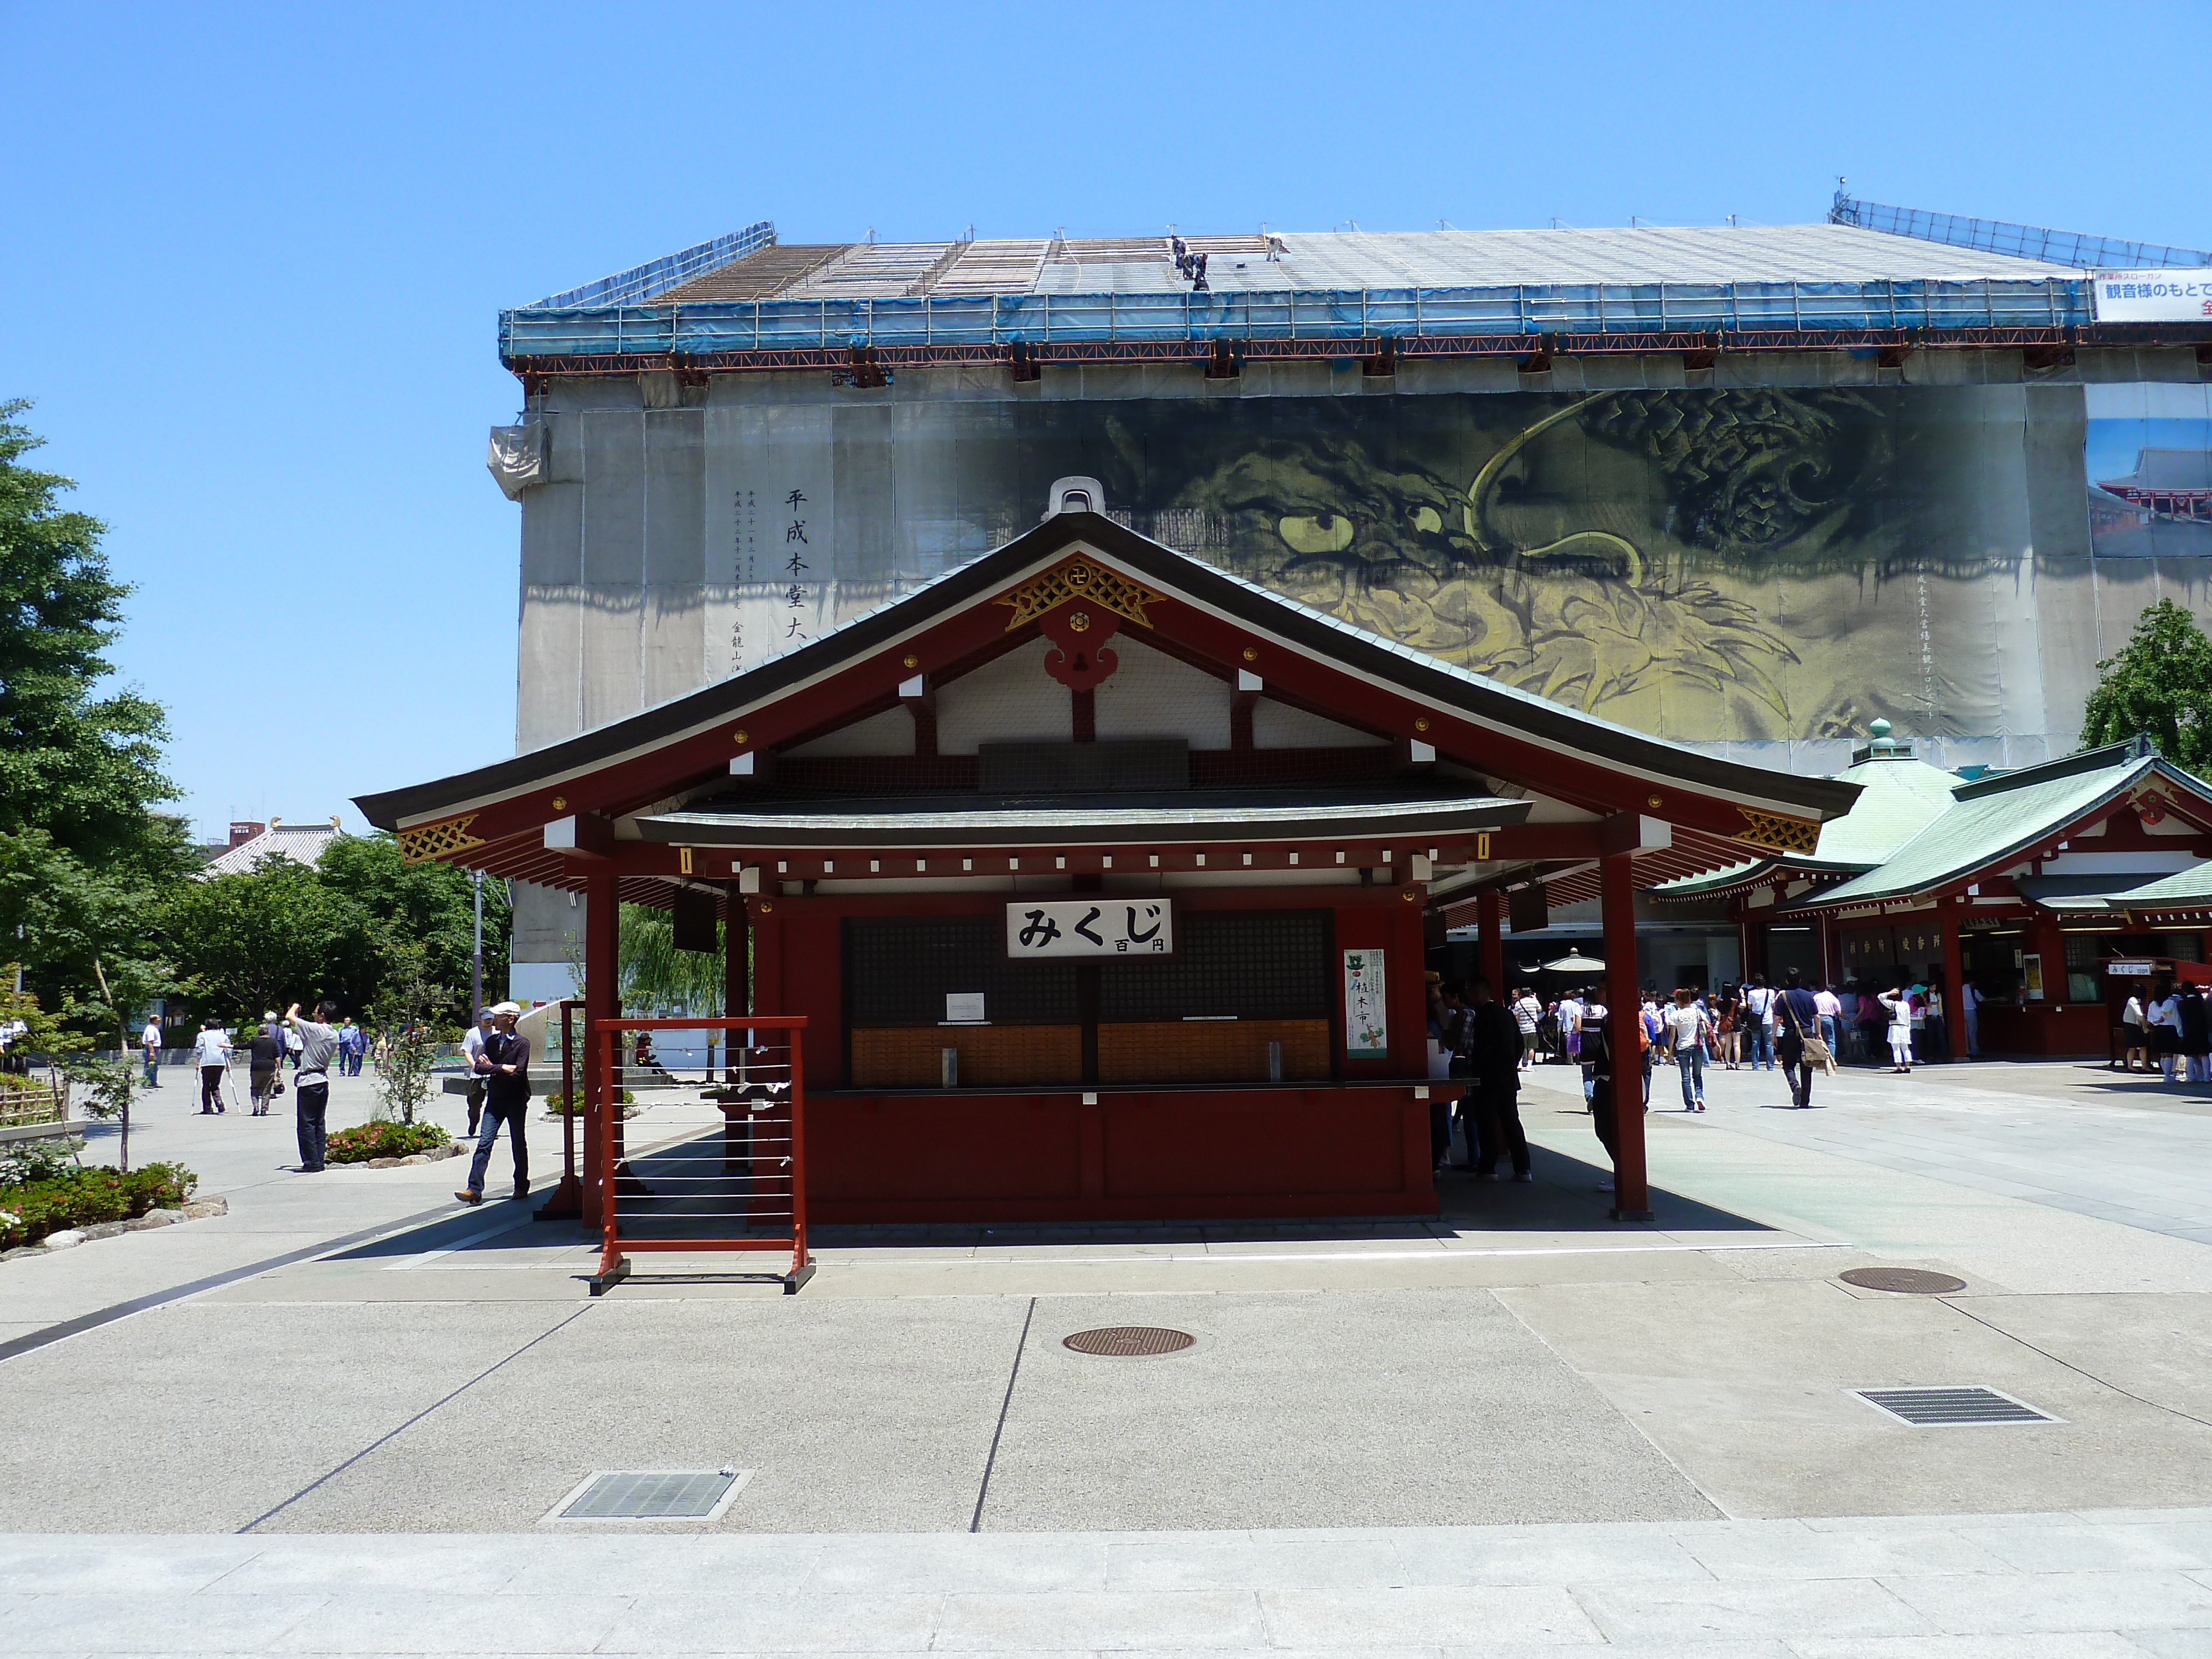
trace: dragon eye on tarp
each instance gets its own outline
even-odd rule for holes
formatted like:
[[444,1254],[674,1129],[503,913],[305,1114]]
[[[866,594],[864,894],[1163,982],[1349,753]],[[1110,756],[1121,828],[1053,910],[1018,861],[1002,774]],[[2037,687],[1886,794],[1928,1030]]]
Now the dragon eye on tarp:
[[1413,527],[1418,532],[1437,532],[1443,529],[1443,520],[1441,515],[1434,507],[1422,506],[1415,509],[1412,516]]
[[1288,546],[1300,554],[1317,555],[1339,551],[1348,546],[1353,538],[1353,527],[1350,519],[1342,515],[1325,514],[1313,517],[1285,516],[1279,520],[1279,533]]

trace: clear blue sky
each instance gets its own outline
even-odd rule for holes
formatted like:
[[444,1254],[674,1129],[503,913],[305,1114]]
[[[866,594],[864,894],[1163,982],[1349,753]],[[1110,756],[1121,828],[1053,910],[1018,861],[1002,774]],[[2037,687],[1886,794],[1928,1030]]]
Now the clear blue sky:
[[486,428],[514,416],[520,391],[495,359],[495,313],[766,216],[791,240],[1042,234],[1274,228],[1465,228],[1820,218],[1839,173],[1870,199],[2191,246],[2212,247],[2212,198],[2202,186],[2203,102],[2183,69],[2212,54],[2207,4],[1551,5],[1091,5],[308,7],[27,5],[0,0],[0,88],[9,161],[0,256],[0,394],[34,397],[45,465],[79,480],[76,504],[109,521],[113,563],[135,586],[120,669],[173,714],[172,769],[196,822],[355,814],[348,799],[499,757],[514,741],[518,516],[483,471]]

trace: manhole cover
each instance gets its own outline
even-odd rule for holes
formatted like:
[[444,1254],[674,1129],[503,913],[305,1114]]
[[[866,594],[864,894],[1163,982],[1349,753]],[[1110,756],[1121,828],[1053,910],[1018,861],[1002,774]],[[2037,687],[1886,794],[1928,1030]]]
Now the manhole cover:
[[2062,1421],[2011,1396],[1985,1387],[1853,1389],[1854,1395],[1884,1412],[1916,1426],[1946,1426],[1995,1424],[2055,1423]]
[[1153,1356],[1179,1352],[1194,1346],[1196,1339],[1189,1334],[1170,1328],[1144,1327],[1113,1327],[1078,1332],[1063,1339],[1063,1345],[1073,1351],[1091,1355],[1115,1357]]
[[561,1521],[599,1521],[707,1519],[718,1516],[749,1477],[750,1472],[726,1468],[717,1471],[644,1471],[595,1473],[568,1494],[547,1519]]
[[1838,1275],[1843,1281],[1859,1287],[1899,1293],[1943,1295],[1966,1289],[1966,1281],[1953,1275],[1932,1271],[1897,1267],[1875,1267],[1850,1269]]

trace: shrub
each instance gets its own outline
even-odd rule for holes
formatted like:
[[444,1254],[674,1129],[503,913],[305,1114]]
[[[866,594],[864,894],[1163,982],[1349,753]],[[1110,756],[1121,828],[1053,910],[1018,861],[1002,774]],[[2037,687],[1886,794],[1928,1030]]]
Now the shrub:
[[[544,1097],[544,1103],[549,1114],[556,1116],[581,1115],[584,1110],[584,1103],[580,1091],[573,1103],[568,1095],[556,1091]],[[623,1115],[626,1120],[638,1115],[639,1109],[635,1103],[635,1095],[630,1090],[625,1089],[621,1091],[620,1101],[624,1109]]]
[[373,1158],[404,1157],[449,1144],[453,1137],[443,1127],[428,1121],[410,1124],[379,1120],[331,1133],[326,1141],[326,1160],[332,1163],[364,1163]]
[[139,1217],[157,1207],[176,1207],[188,1201],[197,1185],[197,1175],[179,1165],[156,1162],[125,1174],[103,1166],[76,1170],[0,1188],[0,1249],[35,1243],[53,1232]]

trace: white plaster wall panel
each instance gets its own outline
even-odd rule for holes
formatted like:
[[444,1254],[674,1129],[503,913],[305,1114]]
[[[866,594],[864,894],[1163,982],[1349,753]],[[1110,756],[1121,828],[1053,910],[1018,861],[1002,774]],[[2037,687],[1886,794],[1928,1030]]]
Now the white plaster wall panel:
[[1100,738],[1182,737],[1193,750],[1226,750],[1231,744],[1231,686],[1226,681],[1142,643],[1131,625],[1109,641],[1120,656],[1117,670],[1095,690],[1096,735]]
[[977,753],[979,744],[988,741],[1066,741],[1073,736],[1071,692],[1044,672],[1043,659],[1051,644],[1040,636],[939,689],[937,709],[939,752],[950,755]]
[[581,635],[581,727],[587,730],[635,713],[643,706],[642,687],[644,591],[641,586],[600,584],[587,589],[579,611]]
[[1286,749],[1387,746],[1389,739],[1262,696],[1255,704],[1253,713],[1253,743],[1258,749]]
[[704,591],[700,585],[655,584],[644,590],[641,623],[644,706],[649,706],[677,697],[697,688],[708,681]]
[[784,752],[794,757],[891,756],[912,755],[915,750],[913,715],[903,707],[896,707],[837,729]]
[[585,596],[580,589],[571,586],[526,588],[520,623],[515,752],[527,752],[577,734],[583,724],[582,629]]

